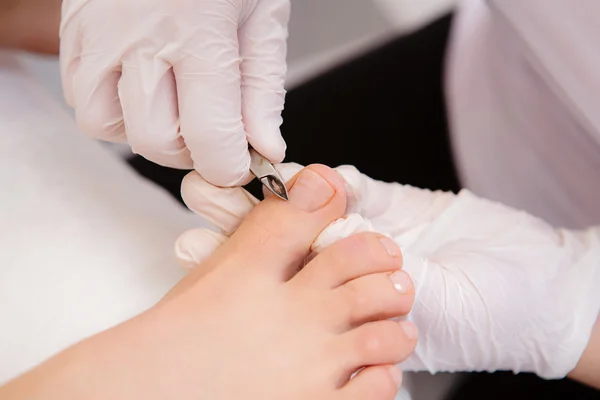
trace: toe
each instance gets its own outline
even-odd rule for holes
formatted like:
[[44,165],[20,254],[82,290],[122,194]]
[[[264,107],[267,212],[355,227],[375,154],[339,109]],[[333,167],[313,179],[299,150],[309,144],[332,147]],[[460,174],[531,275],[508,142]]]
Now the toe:
[[314,165],[303,170],[288,183],[290,198],[287,202],[271,196],[253,209],[232,237],[221,249],[223,253],[236,254],[245,266],[258,268],[283,280],[288,280],[298,268],[310,251],[310,247],[316,238],[325,227],[343,215],[346,203],[345,186],[344,182],[334,170],[320,165]]
[[380,321],[367,324],[343,334],[340,342],[342,347],[341,352],[344,356],[347,369],[346,373],[350,374],[362,367],[397,364],[406,360],[416,347],[418,333],[415,325],[408,321]]
[[178,262],[185,268],[191,269],[197,267],[227,241],[227,236],[217,232],[204,228],[198,228],[183,233],[178,239],[175,245],[175,252]]
[[375,273],[392,272],[399,270],[402,266],[402,254],[397,245],[389,238],[373,233],[361,233],[338,241],[322,252],[309,263],[298,275],[295,279],[302,285],[319,286],[329,288],[335,288],[359,277]]
[[391,274],[385,273],[368,275],[353,280],[334,290],[334,295],[341,308],[347,311],[339,313],[342,329],[346,330],[369,322],[398,317],[406,315],[410,312],[414,303],[414,286],[406,271],[398,271]]
[[364,399],[393,400],[401,386],[402,382],[402,373],[400,369],[392,364],[387,366],[383,366],[367,367],[361,371],[340,390],[341,395],[340,399],[345,400]]

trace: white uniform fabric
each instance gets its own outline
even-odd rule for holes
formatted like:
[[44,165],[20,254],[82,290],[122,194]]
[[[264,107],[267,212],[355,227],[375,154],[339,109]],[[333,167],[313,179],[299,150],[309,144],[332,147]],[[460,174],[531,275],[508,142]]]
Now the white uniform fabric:
[[477,194],[529,212],[556,226],[583,228],[600,223],[600,70],[600,3],[596,0],[496,0],[465,0],[462,5],[452,33],[447,72],[447,93],[453,145],[461,179],[464,185]]
[[166,193],[136,175],[131,169],[105,148],[79,134],[72,117],[31,79],[20,65],[16,54],[0,53],[0,351],[0,384],[39,363],[55,353],[85,337],[108,328],[141,312],[156,303],[184,274],[174,258],[173,244],[182,231],[206,223],[179,205]]

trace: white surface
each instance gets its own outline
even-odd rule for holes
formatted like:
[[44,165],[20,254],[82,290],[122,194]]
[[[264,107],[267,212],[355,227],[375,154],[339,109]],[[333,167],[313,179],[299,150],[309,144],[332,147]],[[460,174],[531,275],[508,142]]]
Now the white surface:
[[77,134],[72,118],[32,80],[19,67],[16,57],[0,52],[0,176],[0,298],[0,383],[38,363],[68,345],[135,315],[154,304],[184,274],[174,261],[173,242],[186,229],[203,224],[201,220],[185,210],[166,193],[145,181],[112,154],[97,144]]

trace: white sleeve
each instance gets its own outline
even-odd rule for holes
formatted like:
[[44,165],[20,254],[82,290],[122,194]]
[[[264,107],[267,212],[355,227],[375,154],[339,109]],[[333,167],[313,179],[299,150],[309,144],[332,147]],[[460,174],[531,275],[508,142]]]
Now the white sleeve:
[[589,124],[586,128],[600,126],[600,114],[597,109],[600,102],[600,2],[596,0],[555,0],[551,1],[541,0],[487,0],[490,9],[519,37],[532,64],[551,86],[557,96],[563,99],[566,105],[585,123]]

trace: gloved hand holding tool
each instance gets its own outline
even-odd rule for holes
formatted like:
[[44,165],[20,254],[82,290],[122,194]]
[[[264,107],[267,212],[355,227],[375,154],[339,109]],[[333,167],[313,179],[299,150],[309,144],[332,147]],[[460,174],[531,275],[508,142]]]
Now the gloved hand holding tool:
[[279,130],[285,94],[284,87],[287,29],[290,10],[290,0],[178,0],[63,0],[61,29],[61,68],[66,101],[75,108],[79,128],[90,137],[109,141],[129,143],[133,151],[161,165],[183,169],[194,168],[209,182],[218,186],[235,186],[247,183],[251,179],[249,145],[271,162],[281,162],[285,154],[285,144]]

